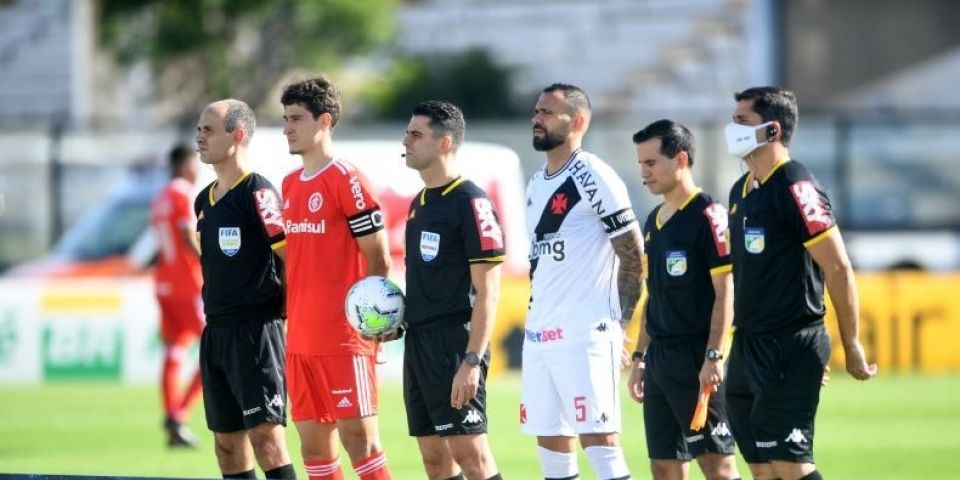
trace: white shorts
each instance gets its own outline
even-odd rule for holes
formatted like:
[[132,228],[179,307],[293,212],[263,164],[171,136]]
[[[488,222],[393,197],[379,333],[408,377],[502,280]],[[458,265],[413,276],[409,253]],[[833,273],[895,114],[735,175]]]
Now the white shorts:
[[621,427],[621,407],[618,393],[621,347],[618,343],[605,341],[577,344],[544,350],[524,347],[522,358],[521,431],[526,434],[541,436],[576,436],[580,434],[619,432]]

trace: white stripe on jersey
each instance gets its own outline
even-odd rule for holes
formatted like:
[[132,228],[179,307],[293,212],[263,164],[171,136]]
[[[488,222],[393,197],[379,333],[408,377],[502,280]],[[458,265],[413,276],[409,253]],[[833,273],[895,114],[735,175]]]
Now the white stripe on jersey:
[[531,303],[526,322],[525,347],[546,348],[571,343],[606,339],[621,335],[618,321],[621,312],[616,278],[619,262],[609,240],[631,229],[635,223],[625,184],[609,165],[591,153],[578,151],[560,172],[548,177],[542,168],[528,182],[526,216],[530,243],[531,277]]

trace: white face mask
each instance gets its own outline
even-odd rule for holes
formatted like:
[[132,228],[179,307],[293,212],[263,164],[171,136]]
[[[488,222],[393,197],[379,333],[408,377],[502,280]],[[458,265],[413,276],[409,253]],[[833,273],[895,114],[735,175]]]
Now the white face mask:
[[758,148],[768,142],[765,141],[758,141],[758,130],[765,129],[774,122],[768,122],[757,126],[747,125],[743,125],[731,122],[726,126],[724,130],[728,151],[731,155],[740,158],[745,158]]

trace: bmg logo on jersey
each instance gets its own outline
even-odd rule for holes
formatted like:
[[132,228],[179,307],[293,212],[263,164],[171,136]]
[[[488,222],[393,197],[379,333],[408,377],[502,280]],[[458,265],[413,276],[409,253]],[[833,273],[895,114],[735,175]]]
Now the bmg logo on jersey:
[[530,250],[529,259],[532,261],[544,256],[549,256],[555,261],[560,262],[565,259],[565,245],[564,240],[560,237],[558,232],[551,234],[546,234],[542,240],[532,242]]

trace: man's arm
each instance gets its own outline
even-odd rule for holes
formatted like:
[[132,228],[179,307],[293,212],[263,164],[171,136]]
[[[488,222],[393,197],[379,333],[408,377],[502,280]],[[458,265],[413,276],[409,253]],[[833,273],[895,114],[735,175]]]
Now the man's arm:
[[197,241],[197,234],[195,226],[188,223],[180,224],[179,232],[184,244],[187,245],[191,252],[195,254],[198,259],[201,254],[199,245]]
[[382,229],[374,233],[358,237],[356,239],[359,249],[365,260],[366,266],[365,276],[379,276],[386,277],[389,271],[391,265],[386,230]]
[[[733,284],[732,275],[728,266],[727,270],[712,274],[711,279],[715,295],[715,299],[711,313],[710,328],[707,346],[708,349],[715,349],[723,352],[732,325],[733,315]],[[705,359],[700,372],[700,392],[704,391],[708,387],[712,387],[714,392],[724,378],[723,362],[718,360],[713,361]]]
[[635,224],[626,232],[610,240],[615,253],[619,259],[619,269],[617,273],[617,282],[621,312],[620,322],[625,331],[627,325],[632,318],[643,288],[642,277],[642,254],[643,247],[639,227]]
[[866,380],[877,374],[877,364],[867,364],[863,347],[859,338],[859,308],[858,293],[852,267],[848,257],[839,231],[835,231],[816,242],[808,245],[807,249],[824,274],[825,284],[837,314],[839,331],[845,353],[847,370],[855,379]]
[[[475,300],[471,317],[470,333],[466,351],[475,353],[482,357],[486,351],[492,334],[500,292],[501,263],[478,262],[470,265],[470,273],[472,284],[475,290]],[[453,381],[451,395],[451,406],[459,409],[475,396],[479,387],[480,367],[461,363]]]
[[[638,402],[643,402],[644,398],[644,384],[645,362],[644,358],[637,361],[633,361],[631,372],[628,381],[628,392],[633,399]],[[649,300],[649,295],[646,300],[640,307],[640,324],[638,330],[635,349],[634,351],[644,353],[647,349],[649,343],[649,339],[645,331],[646,315],[646,304]]]

